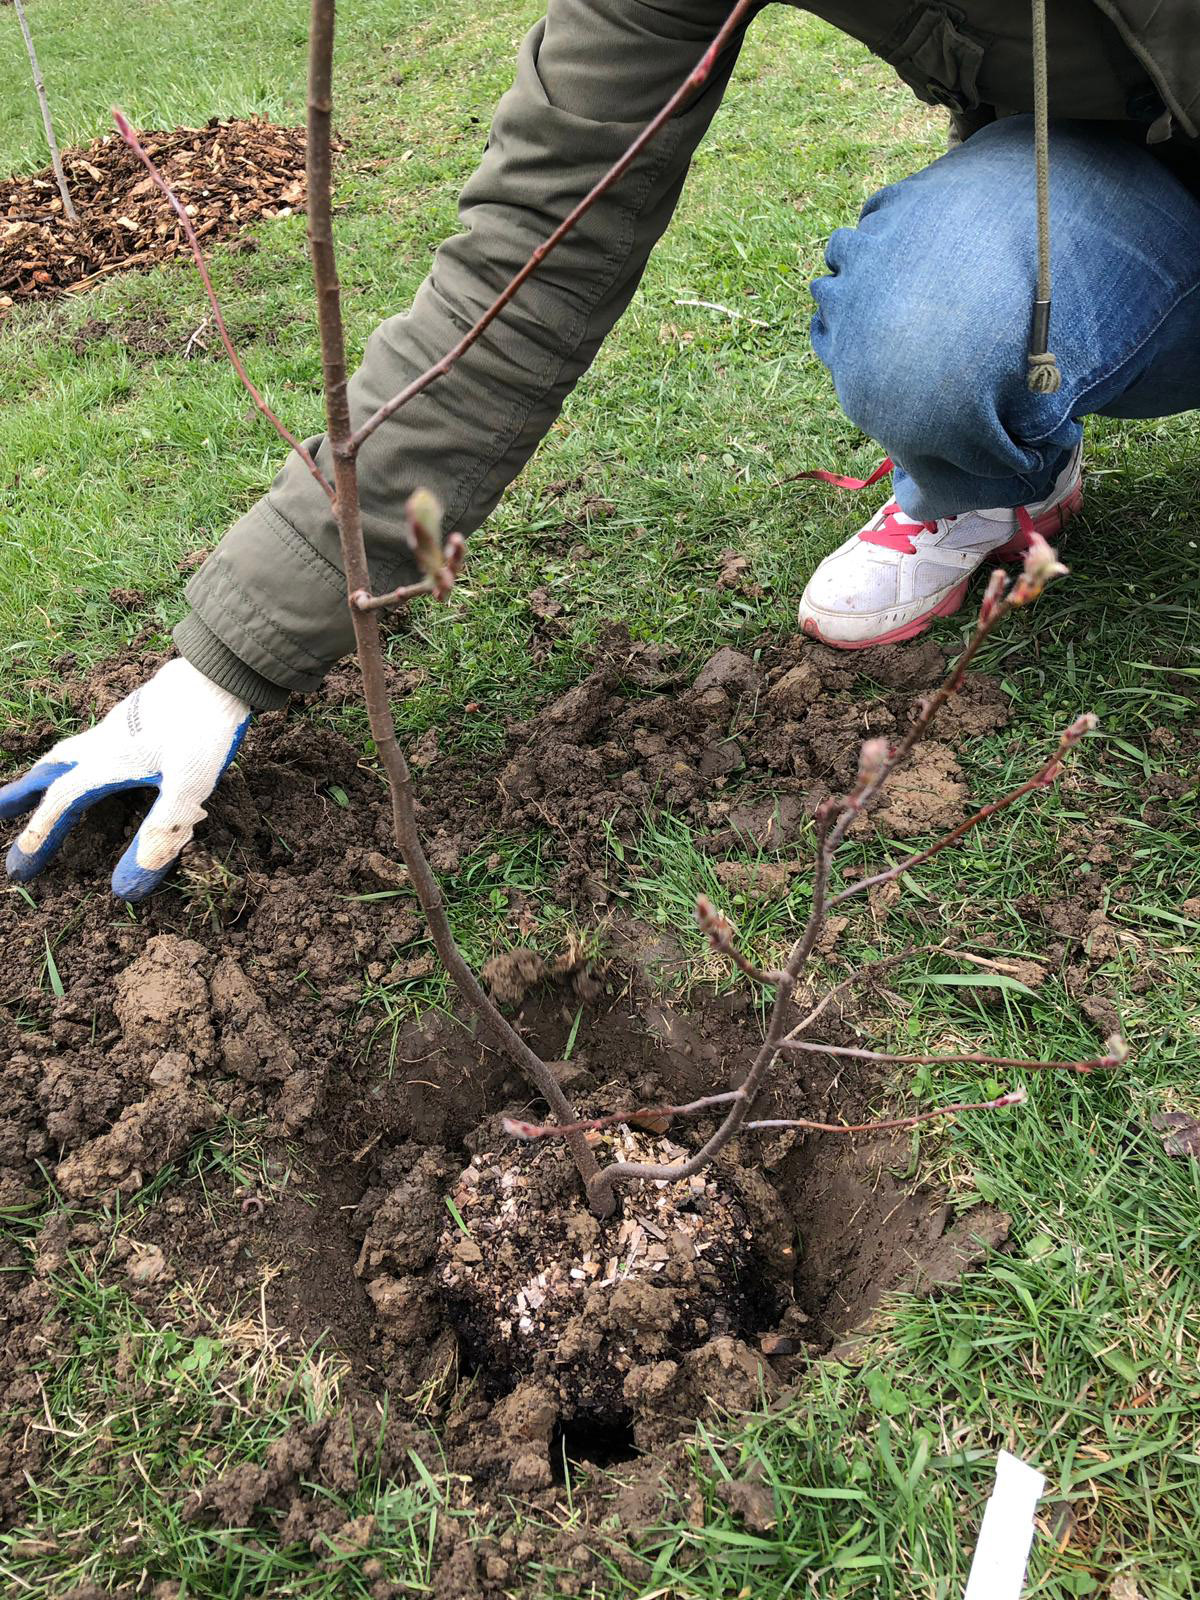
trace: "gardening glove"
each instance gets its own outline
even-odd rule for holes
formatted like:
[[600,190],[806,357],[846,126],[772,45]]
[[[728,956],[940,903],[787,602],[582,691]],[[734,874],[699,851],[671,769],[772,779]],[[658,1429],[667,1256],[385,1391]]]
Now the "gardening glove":
[[37,806],[7,855],[7,875],[20,883],[32,879],[49,863],[80,816],[102,797],[133,787],[155,787],[159,794],[112,875],[113,892],[127,901],[140,901],[158,887],[206,813],[203,804],[234,757],[251,717],[249,705],[215,684],[184,659],[173,659],[86,732],[60,740],[26,775],[0,790],[0,820],[16,817]]

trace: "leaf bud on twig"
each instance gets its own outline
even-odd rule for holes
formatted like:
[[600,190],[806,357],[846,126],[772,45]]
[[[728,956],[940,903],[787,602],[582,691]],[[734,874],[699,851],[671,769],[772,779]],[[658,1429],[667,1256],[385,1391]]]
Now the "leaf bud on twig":
[[860,749],[856,787],[860,791],[876,783],[883,777],[891,751],[888,739],[882,736],[877,736],[864,741]]
[[718,910],[706,896],[698,895],[695,907],[698,926],[707,939],[713,950],[719,953],[728,954],[733,948],[733,924],[725,913]]
[[1000,610],[1007,587],[1007,575],[1002,568],[996,568],[990,575],[981,603],[978,619],[978,624],[981,628],[989,626]]
[[418,489],[408,499],[405,506],[408,541],[415,555],[418,567],[429,579],[436,579],[444,564],[444,557],[441,533],[442,508],[436,496],[430,490]]
[[1034,531],[1028,534],[1029,543],[1025,553],[1023,570],[1013,587],[1010,596],[1011,603],[1015,606],[1022,606],[1038,598],[1051,580],[1067,573],[1069,569],[1058,560],[1056,552],[1041,535]]
[[844,808],[846,802],[843,798],[835,794],[831,794],[819,802],[814,808],[813,816],[819,832],[826,831]]
[[1065,731],[1063,737],[1064,741],[1072,745],[1076,743],[1087,734],[1095,731],[1100,723],[1096,714],[1092,712],[1084,712]]
[[446,540],[443,549],[443,561],[437,573],[432,580],[432,592],[435,599],[444,602],[451,592],[464,564],[466,549],[466,543],[461,533],[455,531]]

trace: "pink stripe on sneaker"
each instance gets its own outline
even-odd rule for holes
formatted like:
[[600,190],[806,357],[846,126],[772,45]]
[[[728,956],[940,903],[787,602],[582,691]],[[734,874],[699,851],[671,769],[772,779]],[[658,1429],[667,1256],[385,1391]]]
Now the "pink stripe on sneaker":
[[815,619],[809,618],[802,623],[802,631],[809,636],[831,647],[844,650],[861,650],[883,645],[904,642],[925,631],[934,619],[951,615],[959,609],[966,595],[969,579],[964,579],[928,611],[904,624],[873,637],[855,640],[843,640],[823,635]]

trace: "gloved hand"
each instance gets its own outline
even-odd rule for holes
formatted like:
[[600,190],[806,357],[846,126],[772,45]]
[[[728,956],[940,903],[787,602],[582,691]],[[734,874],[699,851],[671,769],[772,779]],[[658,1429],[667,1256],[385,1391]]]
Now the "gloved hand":
[[113,893],[129,901],[139,901],[156,889],[206,813],[202,805],[234,757],[251,717],[250,706],[212,682],[184,659],[173,659],[87,731],[61,740],[23,777],[0,790],[0,820],[19,816],[40,803],[7,855],[7,875],[21,883],[32,879],[48,864],[79,817],[100,798],[133,787],[156,787],[160,793],[112,875]]

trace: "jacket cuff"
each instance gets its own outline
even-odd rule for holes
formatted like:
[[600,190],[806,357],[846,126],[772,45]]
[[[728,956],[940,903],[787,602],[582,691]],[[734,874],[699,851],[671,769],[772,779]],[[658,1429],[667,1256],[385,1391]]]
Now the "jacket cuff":
[[191,613],[178,624],[173,633],[174,642],[180,653],[199,671],[216,684],[249,704],[252,709],[258,712],[282,708],[289,698],[289,689],[270,682],[240,659],[195,613]]

